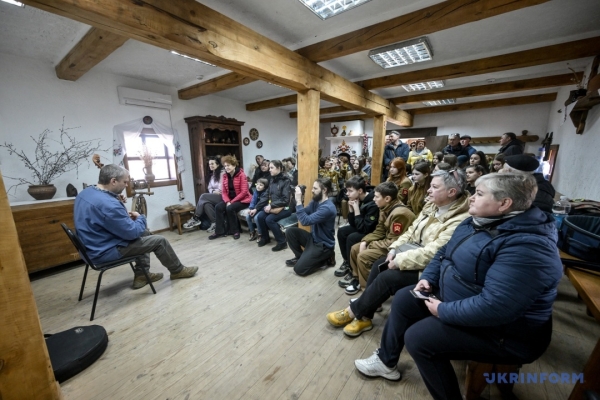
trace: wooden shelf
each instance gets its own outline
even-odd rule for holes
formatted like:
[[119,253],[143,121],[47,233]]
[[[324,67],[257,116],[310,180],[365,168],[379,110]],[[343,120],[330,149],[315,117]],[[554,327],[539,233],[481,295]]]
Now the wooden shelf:
[[238,144],[232,144],[222,143],[224,144],[218,143],[205,143],[205,146],[230,146],[237,147],[240,145]]

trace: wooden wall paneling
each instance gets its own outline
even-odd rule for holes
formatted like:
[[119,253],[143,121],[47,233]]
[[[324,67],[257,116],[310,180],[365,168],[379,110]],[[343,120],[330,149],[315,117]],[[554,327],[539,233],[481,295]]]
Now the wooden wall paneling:
[[0,232],[0,322],[0,395],[0,399],[62,399],[62,394],[58,383],[55,379],[44,339],[37,308],[31,288],[16,229],[1,173],[0,174],[0,218],[2,225]]
[[[298,120],[297,124],[298,128],[298,180],[299,183],[307,186],[304,204],[306,205],[311,199],[311,189],[314,182],[317,179],[319,166],[318,162],[319,146],[319,120],[320,92],[313,90],[298,93]],[[307,226],[302,228],[310,230]]]
[[386,122],[385,116],[374,116],[373,135],[373,151],[371,169],[371,185],[375,186],[381,183],[381,179],[383,171],[383,157],[385,144]]

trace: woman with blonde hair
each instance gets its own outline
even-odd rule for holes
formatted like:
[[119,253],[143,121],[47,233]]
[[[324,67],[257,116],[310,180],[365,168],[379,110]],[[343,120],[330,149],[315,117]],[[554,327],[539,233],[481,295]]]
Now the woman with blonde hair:
[[408,191],[412,185],[412,181],[407,177],[406,170],[406,166],[405,161],[400,157],[398,157],[393,159],[390,163],[389,174],[387,181],[395,183],[398,188],[398,197],[403,204],[406,204],[407,199],[408,195]]

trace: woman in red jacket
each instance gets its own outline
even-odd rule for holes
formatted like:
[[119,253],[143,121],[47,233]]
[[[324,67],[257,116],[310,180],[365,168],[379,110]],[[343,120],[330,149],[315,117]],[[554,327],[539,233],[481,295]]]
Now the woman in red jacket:
[[209,240],[215,239],[229,235],[233,235],[233,238],[237,240],[240,236],[240,228],[237,214],[239,211],[248,207],[252,197],[249,191],[246,174],[238,165],[237,159],[233,156],[228,155],[221,158],[223,166],[226,172],[223,176],[222,181],[222,191],[221,189],[222,201],[215,206],[216,216],[216,228],[214,233],[209,236]]

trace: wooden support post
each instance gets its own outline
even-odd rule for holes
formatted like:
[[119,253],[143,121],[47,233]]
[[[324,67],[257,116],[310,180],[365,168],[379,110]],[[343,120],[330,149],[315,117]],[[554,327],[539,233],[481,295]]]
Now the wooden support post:
[[386,117],[382,115],[374,116],[373,133],[373,149],[371,169],[371,185],[375,186],[381,183],[383,170],[383,159],[385,143],[386,121]]
[[[312,185],[318,176],[319,125],[320,91],[312,90],[301,92],[297,96],[298,112],[298,150],[298,158],[297,162],[298,166],[298,183],[307,186],[304,204],[306,205],[312,197],[311,192]],[[308,226],[304,229],[309,230]]]
[[60,388],[54,376],[42,331],[35,302],[11,210],[2,178],[0,173],[0,219],[3,223],[0,232],[0,322],[0,399],[62,399]]

